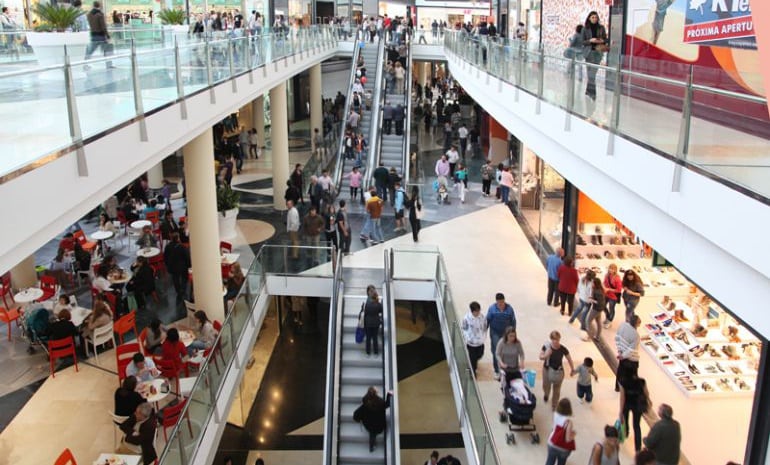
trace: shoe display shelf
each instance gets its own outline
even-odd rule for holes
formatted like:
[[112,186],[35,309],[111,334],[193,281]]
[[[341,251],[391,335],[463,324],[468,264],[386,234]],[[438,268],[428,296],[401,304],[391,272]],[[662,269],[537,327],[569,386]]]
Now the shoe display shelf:
[[757,377],[756,365],[761,348],[760,342],[741,327],[733,343],[718,328],[710,327],[702,337],[696,337],[691,330],[696,316],[690,307],[682,301],[664,299],[665,305],[660,301],[657,305],[660,311],[650,314],[651,320],[642,325],[647,334],[642,337],[641,345],[687,397],[724,397],[753,396]]
[[[690,284],[674,267],[653,267],[650,258],[639,258],[631,252],[623,253],[624,258],[618,258],[618,249],[634,250],[637,255],[639,251],[639,246],[577,246],[576,265],[581,276],[588,269],[593,270],[599,278],[603,279],[610,264],[616,264],[621,278],[626,269],[633,269],[642,279],[645,289],[645,296],[685,295],[689,292]],[[604,253],[609,251],[614,258],[606,258]],[[638,258],[628,258],[633,256]]]

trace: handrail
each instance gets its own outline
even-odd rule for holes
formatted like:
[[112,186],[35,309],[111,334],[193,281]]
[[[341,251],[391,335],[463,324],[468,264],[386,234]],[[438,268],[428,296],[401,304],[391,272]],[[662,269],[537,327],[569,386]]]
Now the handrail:
[[332,178],[333,184],[339,188],[341,184],[345,160],[344,157],[345,145],[344,140],[346,132],[348,115],[352,104],[352,86],[355,80],[357,68],[358,58],[360,55],[360,48],[358,45],[358,39],[360,28],[357,28],[354,34],[354,48],[352,58],[350,77],[348,83],[345,105],[344,105],[340,131],[338,152],[337,155],[337,160]]
[[402,172],[403,180],[402,184],[405,186],[408,184],[410,179],[411,157],[410,153],[411,149],[411,139],[412,93],[413,80],[412,75],[413,58],[410,39],[407,43],[407,57],[406,61],[407,67],[406,72],[407,80],[405,93],[406,97],[406,103],[405,107],[406,111],[405,117],[403,145]]
[[392,249],[384,250],[384,270],[385,280],[384,284],[387,300],[383,314],[383,361],[384,379],[385,390],[393,393],[389,410],[389,426],[385,439],[386,465],[400,465],[400,444],[398,395],[397,350],[395,312],[395,299],[392,285],[391,260],[389,260],[389,253],[392,257]]
[[338,429],[339,388],[340,352],[342,332],[340,330],[342,318],[342,291],[344,284],[342,280],[343,272],[343,257],[342,250],[337,250],[337,265],[335,270],[329,321],[326,383],[327,391],[325,407],[324,448],[324,465],[337,465]]
[[371,184],[372,175],[378,164],[378,159],[381,143],[382,108],[386,93],[383,80],[384,76],[384,68],[386,61],[384,56],[385,52],[385,38],[380,38],[378,43],[377,66],[374,89],[379,89],[378,99],[373,94],[372,103],[369,140],[369,151],[362,189],[368,189]]

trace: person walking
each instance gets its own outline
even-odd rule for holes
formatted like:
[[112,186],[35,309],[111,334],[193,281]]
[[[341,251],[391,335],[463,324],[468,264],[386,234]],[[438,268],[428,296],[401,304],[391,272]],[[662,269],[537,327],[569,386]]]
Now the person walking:
[[389,171],[381,160],[378,166],[372,174],[375,184],[377,196],[381,198],[383,201],[387,201],[387,187],[389,176]]
[[584,401],[590,404],[593,399],[593,394],[591,376],[598,382],[598,376],[593,367],[595,363],[591,357],[585,357],[583,363],[577,367],[576,372],[578,377],[576,385],[577,387],[577,395],[579,403],[583,404]]
[[290,180],[292,185],[299,191],[300,195],[300,201],[304,206],[304,201],[303,192],[304,184],[302,164],[297,163],[294,169],[290,175]]
[[351,237],[351,231],[347,214],[346,201],[342,198],[339,202],[339,207],[336,214],[336,222],[340,250],[346,255],[350,253]]
[[490,306],[487,312],[486,318],[489,330],[493,359],[493,367],[496,381],[500,379],[499,366],[496,351],[497,345],[508,327],[516,328],[516,320],[515,313],[511,305],[506,303],[504,293],[497,293],[495,297],[495,303]]
[[314,254],[316,263],[318,260],[318,253],[320,246],[320,235],[324,227],[324,220],[321,214],[319,215],[315,207],[311,206],[309,211],[302,222],[303,235],[307,238],[307,242],[315,249]]
[[414,242],[418,242],[419,234],[421,228],[422,206],[419,196],[419,186],[412,186],[411,193],[405,205],[409,210],[409,221],[411,228]]
[[406,201],[406,193],[402,187],[400,181],[395,181],[393,196],[395,215],[395,227],[394,232],[406,232],[404,217],[404,212]]
[[573,312],[574,302],[574,298],[577,291],[579,276],[577,271],[574,266],[574,261],[572,257],[568,256],[563,259],[563,264],[557,269],[558,285],[561,300],[560,309],[561,316],[565,314],[565,303],[567,307],[567,313],[570,317]]
[[613,263],[608,266],[608,271],[604,278],[603,285],[605,292],[606,308],[607,308],[604,326],[605,329],[609,329],[615,316],[615,309],[622,292],[622,280],[618,274],[618,269],[616,264]]
[[394,107],[393,114],[393,119],[395,127],[395,134],[400,136],[403,135],[405,114],[405,109],[401,103],[399,103]]
[[634,447],[636,452],[640,451],[642,446],[641,423],[643,414],[648,411],[650,400],[645,379],[638,377],[635,373],[620,379],[619,416],[620,421],[628,427],[630,437],[629,413],[633,414]]
[[558,248],[546,258],[546,265],[548,280],[547,303],[549,306],[553,304],[556,308],[560,306],[560,295],[558,291],[559,278],[558,277],[558,269],[563,263],[563,258],[565,252],[563,248]]
[[583,52],[583,37],[582,32],[584,27],[582,24],[578,24],[573,35],[569,38],[568,47],[564,52],[566,58],[575,60],[575,77],[579,80],[583,80],[583,67],[579,62],[583,57],[582,50]]
[[490,190],[492,181],[495,175],[495,169],[492,164],[491,160],[487,159],[485,164],[481,166],[482,189],[482,194],[485,198],[490,196]]
[[259,159],[259,152],[258,141],[259,141],[256,128],[252,128],[249,132],[248,140],[249,146],[249,156],[255,159]]
[[603,441],[595,443],[592,449],[588,465],[619,465],[619,435],[618,431],[614,426],[606,425],[604,428],[604,437]]
[[651,428],[648,435],[642,440],[645,447],[655,453],[658,465],[678,465],[680,457],[681,433],[681,428],[679,423],[673,419],[673,410],[671,406],[665,403],[660,405],[657,412],[659,419]]
[[510,192],[513,186],[513,181],[514,181],[512,173],[510,171],[510,167],[504,166],[500,175],[501,198],[501,202],[507,205],[509,201]]
[[351,172],[344,175],[343,174],[343,178],[349,178],[349,183],[350,197],[351,201],[355,201],[358,196],[359,189],[361,189],[361,201],[363,204],[363,191],[361,183],[363,176],[358,167],[353,167]]
[[495,349],[495,353],[499,366],[505,373],[507,382],[515,372],[519,371],[524,367],[525,356],[523,346],[517,337],[516,330],[512,327],[507,327],[503,336],[499,341]]
[[460,154],[463,159],[465,159],[467,148],[468,138],[469,132],[465,124],[466,123],[460,123],[458,130],[459,146],[460,150]]
[[290,200],[286,202],[287,210],[287,220],[286,224],[287,230],[292,246],[292,259],[299,259],[299,236],[300,220],[299,213],[293,202]]
[[626,319],[629,319],[634,313],[635,309],[638,305],[642,296],[645,294],[644,285],[638,274],[633,269],[629,269],[624,272],[622,283],[622,296],[625,307]]
[[454,176],[456,183],[455,185],[458,191],[458,196],[462,204],[465,202],[465,195],[467,188],[467,170],[463,163],[459,162],[457,165]]
[[387,135],[391,134],[393,118],[394,108],[388,100],[384,105],[382,114],[383,122],[383,132]]
[[168,272],[172,279],[173,285],[176,292],[176,302],[181,303],[186,297],[189,270],[191,263],[189,249],[181,244],[180,237],[178,232],[172,232],[170,235],[170,241],[166,246],[163,253],[165,265]]
[[556,409],[560,393],[562,383],[565,376],[563,361],[565,357],[570,367],[570,376],[573,376],[576,372],[568,349],[560,343],[561,336],[558,331],[552,331],[549,335],[549,341],[542,346],[541,352],[539,357],[543,362],[543,381],[544,401],[548,402],[552,389],[554,395],[551,397],[552,409]]
[[639,361],[639,353],[638,351],[640,339],[637,329],[641,323],[640,317],[636,315],[632,315],[630,319],[619,326],[615,336],[618,364],[615,387],[616,392],[619,391],[619,381],[624,378],[638,373]]
[[566,465],[567,459],[573,450],[575,450],[575,441],[576,434],[571,417],[573,413],[569,399],[565,398],[559,400],[557,405],[554,406],[553,423],[553,428],[548,439],[546,465]]
[[[585,326],[588,337],[598,341],[602,330],[601,317],[602,313],[606,310],[605,291],[599,278],[594,277],[593,281],[591,302],[585,320]],[[594,323],[596,328],[594,331]]]
[[[101,49],[105,56],[112,55],[113,46],[110,42],[111,37],[108,30],[103,12],[101,10],[101,3],[98,1],[94,1],[92,10],[88,12],[86,17],[89,27],[90,41],[86,49],[85,60],[89,60],[98,47]],[[116,68],[111,61],[107,61],[106,64],[107,69]],[[87,71],[91,69],[90,65],[85,65],[84,68]]]
[[[607,34],[605,27],[600,24],[597,11],[591,11],[586,18],[582,32],[583,46],[583,56],[586,62],[596,66],[602,61],[604,52],[606,48]],[[587,68],[587,83],[585,95],[594,101],[596,98],[596,76],[598,71],[597,67],[588,65]]]
[[362,404],[354,413],[354,420],[362,423],[369,434],[369,448],[370,452],[374,451],[376,443],[376,437],[385,431],[386,425],[386,411],[390,406],[392,395],[392,391],[388,391],[385,400],[380,397],[376,388],[372,386],[368,388],[366,395],[362,399]]
[[381,217],[383,206],[383,200],[379,198],[376,191],[373,188],[370,192],[370,197],[365,207],[371,222],[371,232],[370,236],[372,245],[384,242],[384,239],[381,226]]
[[462,320],[461,326],[466,344],[472,369],[475,377],[476,375],[478,361],[483,356],[484,350],[484,341],[488,326],[486,318],[481,312],[480,304],[474,301],[469,304],[469,310]]
[[586,331],[585,320],[585,316],[587,315],[592,298],[593,286],[593,280],[596,274],[591,270],[587,270],[583,277],[579,279],[577,288],[578,306],[569,318],[569,324],[573,323],[575,319],[579,319],[581,330]]
[[361,312],[363,316],[363,321],[365,333],[365,347],[367,358],[373,352],[375,356],[379,356],[379,350],[378,337],[379,329],[382,323],[383,307],[379,300],[379,296],[376,290],[372,288],[369,293],[367,301],[363,304]]

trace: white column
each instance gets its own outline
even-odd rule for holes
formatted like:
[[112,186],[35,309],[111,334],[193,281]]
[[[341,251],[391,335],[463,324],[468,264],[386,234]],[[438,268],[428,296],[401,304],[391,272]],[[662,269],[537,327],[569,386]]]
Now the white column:
[[311,141],[314,136],[316,127],[323,135],[323,114],[322,91],[322,78],[321,65],[320,63],[310,68],[309,72],[310,90],[310,129]]
[[257,129],[258,145],[261,149],[265,147],[265,128],[264,97],[261,95],[252,102],[252,109],[253,127]]
[[162,186],[162,181],[164,177],[162,161],[147,171],[148,184],[151,189],[160,189]]
[[37,274],[35,268],[35,260],[34,255],[30,255],[11,269],[11,279],[12,281],[11,286],[14,288],[22,288],[35,287],[37,284]]
[[223,303],[218,224],[217,216],[216,189],[214,176],[213,139],[212,129],[207,129],[183,147],[184,159],[184,167],[186,186],[191,258],[193,273],[194,294],[196,307],[205,311],[210,319],[223,321],[225,316]]
[[416,65],[417,71],[417,78],[418,82],[422,87],[425,84],[426,66],[427,63],[423,62],[415,62],[414,64]]
[[274,209],[281,211],[286,210],[285,202],[282,195],[284,185],[289,178],[290,171],[289,166],[288,127],[287,110],[286,83],[282,82],[270,90],[271,128],[272,160],[274,199]]

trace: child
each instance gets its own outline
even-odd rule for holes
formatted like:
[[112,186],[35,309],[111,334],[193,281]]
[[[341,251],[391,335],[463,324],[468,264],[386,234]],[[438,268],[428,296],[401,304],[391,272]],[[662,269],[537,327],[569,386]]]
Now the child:
[[579,403],[583,404],[585,397],[585,401],[590,404],[592,402],[593,396],[591,380],[592,375],[598,383],[598,376],[593,368],[593,359],[587,356],[584,360],[583,364],[579,365],[576,370],[578,375],[577,384],[577,395],[579,399]]
[[467,188],[467,173],[466,169],[462,163],[458,163],[458,167],[455,172],[455,178],[456,186],[459,192],[459,197],[462,204],[465,200],[465,191]]

